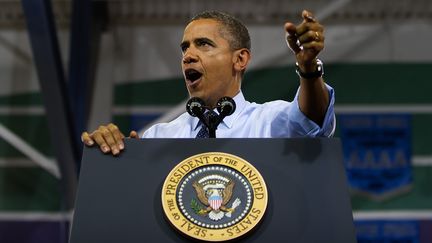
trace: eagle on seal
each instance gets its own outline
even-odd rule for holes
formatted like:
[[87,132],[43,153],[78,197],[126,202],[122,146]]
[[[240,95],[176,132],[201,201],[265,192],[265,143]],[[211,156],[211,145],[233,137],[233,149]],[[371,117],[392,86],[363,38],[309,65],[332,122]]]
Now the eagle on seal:
[[231,217],[232,212],[234,212],[235,208],[239,206],[241,202],[239,198],[238,198],[232,203],[231,207],[228,207],[227,204],[231,199],[235,183],[231,179],[226,183],[211,183],[204,185],[196,181],[192,184],[196,192],[197,197],[202,204],[207,208],[201,209],[197,212],[200,215],[208,215],[210,219],[216,221],[222,219],[224,216]]

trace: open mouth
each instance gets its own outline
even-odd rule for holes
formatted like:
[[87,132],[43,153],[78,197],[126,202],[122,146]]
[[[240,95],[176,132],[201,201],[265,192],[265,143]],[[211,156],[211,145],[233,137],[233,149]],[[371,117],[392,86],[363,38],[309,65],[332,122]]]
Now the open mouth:
[[185,71],[185,76],[187,80],[193,83],[194,82],[202,77],[202,73],[201,73],[198,71],[194,69],[188,69],[186,70]]

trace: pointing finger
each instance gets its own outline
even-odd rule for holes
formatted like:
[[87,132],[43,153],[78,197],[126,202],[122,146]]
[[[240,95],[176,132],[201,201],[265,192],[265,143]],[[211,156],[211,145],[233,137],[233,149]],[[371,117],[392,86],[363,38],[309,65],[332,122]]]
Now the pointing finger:
[[302,16],[305,21],[308,22],[316,22],[316,20],[312,13],[306,10],[303,10],[302,12]]

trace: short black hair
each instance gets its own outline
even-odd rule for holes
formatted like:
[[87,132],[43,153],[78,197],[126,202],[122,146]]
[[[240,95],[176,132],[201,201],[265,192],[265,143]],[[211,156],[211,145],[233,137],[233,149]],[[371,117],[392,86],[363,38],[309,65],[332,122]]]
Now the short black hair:
[[[248,30],[244,24],[236,18],[226,13],[218,11],[205,11],[198,14],[192,18],[189,22],[190,23],[193,21],[201,19],[212,19],[217,21],[222,24],[225,29],[222,30],[222,34],[228,41],[232,50],[236,50],[244,48],[251,50],[251,41],[250,36]],[[228,36],[224,35],[224,31],[228,31]]]

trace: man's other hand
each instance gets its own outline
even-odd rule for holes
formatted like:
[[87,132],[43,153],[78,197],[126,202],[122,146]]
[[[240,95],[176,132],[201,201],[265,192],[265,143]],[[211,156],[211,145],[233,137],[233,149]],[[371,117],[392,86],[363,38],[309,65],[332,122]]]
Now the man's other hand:
[[[125,137],[116,125],[111,123],[105,126],[101,126],[96,130],[89,134],[88,132],[83,132],[81,136],[82,142],[87,146],[92,146],[96,144],[98,145],[103,153],[107,153],[111,152],[114,155],[118,155],[124,148],[124,144],[123,140]],[[132,138],[138,138],[138,135],[136,131],[131,131],[129,137]]]
[[303,20],[301,24],[297,25],[289,22],[285,23],[286,38],[289,48],[293,51],[296,56],[297,61],[302,71],[305,72],[316,71],[316,58],[321,51],[324,47],[324,28],[315,18],[312,13],[306,10],[303,10],[302,15]]

